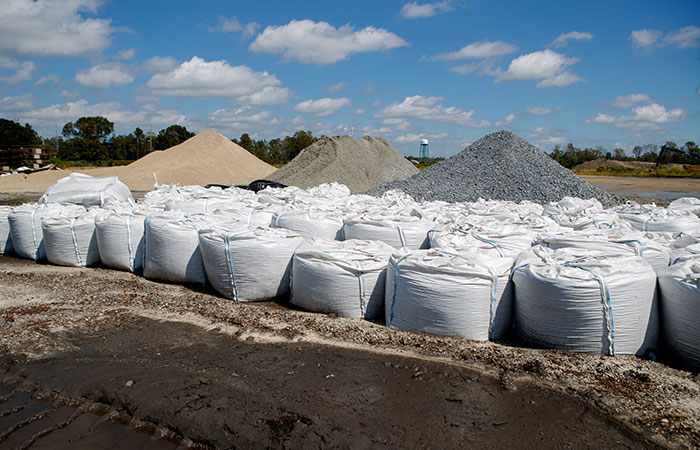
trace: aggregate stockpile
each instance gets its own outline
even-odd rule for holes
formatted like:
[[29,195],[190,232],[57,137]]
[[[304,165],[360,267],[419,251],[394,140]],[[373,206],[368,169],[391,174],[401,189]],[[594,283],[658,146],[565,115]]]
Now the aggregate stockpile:
[[[86,169],[80,169],[80,173],[96,177],[109,177],[116,176],[133,191],[151,191],[154,185],[153,174],[156,175],[159,184],[199,185],[214,184],[247,184],[255,180],[265,178],[276,169],[257,158],[216,131],[206,130],[180,144],[165,150],[152,152],[127,166]],[[11,175],[0,178],[0,192],[42,192],[62,178],[66,177],[69,172],[60,170],[38,172],[30,175],[22,174]]]
[[357,139],[347,136],[324,137],[304,150],[285,166],[271,174],[266,178],[288,185],[307,188],[327,183],[337,182],[345,185],[353,192],[360,192],[387,183],[417,174],[418,170],[404,157],[384,139],[367,136]]
[[590,185],[550,158],[531,144],[510,131],[500,131],[485,136],[467,147],[461,152],[406,179],[392,182],[364,192],[371,195],[380,195],[388,190],[399,189],[417,199],[426,200],[441,200],[451,202],[464,202],[475,201],[479,198],[517,201],[529,200],[539,203],[556,202],[567,196],[581,198],[596,198],[607,207],[619,203],[614,197]]

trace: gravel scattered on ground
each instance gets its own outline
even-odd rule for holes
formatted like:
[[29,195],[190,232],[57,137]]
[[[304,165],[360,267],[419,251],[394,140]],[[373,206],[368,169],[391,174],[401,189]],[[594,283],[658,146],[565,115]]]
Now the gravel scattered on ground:
[[284,167],[269,175],[268,179],[305,189],[325,183],[337,182],[345,185],[353,192],[358,192],[396,180],[400,180],[418,173],[418,169],[384,139],[367,136],[357,139],[347,136],[324,137],[305,149]]
[[501,131],[485,136],[467,147],[461,152],[406,179],[389,183],[364,192],[371,195],[380,195],[388,190],[399,189],[420,200],[439,200],[451,202],[475,201],[479,198],[520,202],[526,200],[542,203],[561,200],[565,196],[584,198],[596,198],[606,206],[618,204],[620,200],[585,182],[531,144],[509,131]]

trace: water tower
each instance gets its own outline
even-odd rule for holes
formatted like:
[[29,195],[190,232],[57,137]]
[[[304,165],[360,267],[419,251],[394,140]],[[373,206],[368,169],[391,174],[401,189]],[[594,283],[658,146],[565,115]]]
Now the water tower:
[[421,139],[419,154],[419,160],[426,159],[430,158],[429,157],[429,144],[427,139]]

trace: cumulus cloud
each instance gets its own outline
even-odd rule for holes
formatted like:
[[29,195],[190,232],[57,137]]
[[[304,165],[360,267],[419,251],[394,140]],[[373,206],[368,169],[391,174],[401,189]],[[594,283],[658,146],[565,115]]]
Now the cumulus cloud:
[[583,80],[572,72],[567,69],[578,61],[578,58],[570,58],[549,49],[545,50],[522,55],[512,60],[507,70],[497,78],[496,82],[519,80],[541,80],[536,87],[562,86],[566,86]]
[[89,69],[79,71],[76,75],[75,79],[78,84],[86,87],[100,89],[106,89],[113,86],[117,87],[129,84],[134,81],[134,76],[130,73],[129,69],[117,64],[99,64]]
[[266,121],[269,117],[271,113],[268,111],[256,109],[249,106],[244,106],[234,109],[219,109],[209,115],[210,121],[217,124],[225,124],[231,126],[236,126],[240,124],[255,124]]
[[561,110],[563,106],[551,107],[533,106],[535,107],[527,107],[525,111],[527,114],[534,115],[538,115],[542,116],[551,114],[555,111]]
[[591,33],[575,31],[561,34],[550,44],[554,47],[558,48],[567,46],[569,40],[589,40],[593,39],[593,35]]
[[34,84],[36,86],[40,86],[49,83],[58,83],[60,80],[60,75],[58,74],[49,74],[47,75],[42,77],[37,80]]
[[316,100],[307,100],[300,103],[295,106],[294,110],[298,112],[310,113],[317,117],[326,117],[336,113],[340,108],[352,106],[349,98],[323,98]]
[[220,97],[254,99],[263,104],[270,104],[271,99],[284,97],[285,102],[289,95],[289,91],[278,89],[264,89],[280,85],[280,80],[266,71],[260,72],[253,72],[248,66],[231,66],[224,60],[208,61],[195,56],[190,60],[184,62],[170,71],[153,75],[146,85],[155,95],[184,96],[191,96],[203,98]]
[[480,59],[503,55],[515,52],[518,48],[514,45],[503,41],[497,41],[491,42],[487,41],[471,43],[456,51],[438,54],[428,58],[434,61],[451,61],[471,58]]
[[410,118],[433,121],[452,123],[470,127],[485,127],[490,126],[490,122],[485,120],[478,121],[473,118],[475,110],[465,110],[455,107],[446,107],[440,104],[445,99],[442,97],[426,97],[419,95],[406,97],[401,103],[392,103],[376,113],[374,117],[383,118]]
[[171,57],[163,57],[155,56],[150,58],[143,62],[142,66],[145,71],[150,72],[161,73],[170,71],[178,65],[176,59]]
[[101,50],[109,46],[114,30],[110,24],[110,20],[93,18],[85,18],[80,14],[84,11],[95,13],[100,2],[96,0],[4,0],[0,13],[0,48],[23,54],[41,56],[73,56]]
[[405,3],[399,13],[400,16],[407,19],[412,19],[432,17],[439,13],[451,10],[452,6],[450,0],[443,0],[445,1],[420,4],[416,1]]
[[627,109],[632,107],[641,103],[648,103],[652,101],[651,97],[645,94],[635,93],[637,94],[622,95],[615,98],[611,103],[613,107],[621,109]]
[[420,141],[423,137],[425,135],[423,134],[408,133],[403,135],[398,136],[394,139],[396,142],[403,143],[416,143]]
[[292,95],[292,91],[287,88],[275,86],[266,86],[261,89],[251,94],[238,97],[238,101],[244,104],[251,105],[273,105],[286,103]]
[[509,113],[503,120],[497,121],[494,124],[495,126],[500,127],[504,127],[508,125],[514,120],[516,119],[516,115],[512,113]]
[[384,29],[369,26],[357,31],[351,25],[346,25],[336,28],[325,22],[316,22],[308,20],[293,20],[288,24],[280,26],[269,26],[264,29],[249,46],[250,50],[257,53],[276,54],[282,55],[284,61],[297,61],[303,63],[315,63],[321,65],[333,64],[339,61],[348,59],[351,54],[388,50],[395,48],[409,45],[404,39]]
[[134,47],[129,49],[125,49],[121,51],[117,54],[117,59],[128,60],[133,59],[135,56],[135,51]]
[[344,88],[348,86],[348,83],[342,81],[338,83],[337,84],[326,87],[325,90],[333,93],[341,91]]
[[587,119],[585,123],[592,124],[608,124],[620,129],[635,130],[657,130],[661,129],[660,125],[679,122],[685,120],[687,113],[682,108],[678,108],[667,110],[666,107],[660,104],[652,102],[635,106],[633,107],[628,115],[615,116],[599,112],[594,118]]
[[240,22],[236,16],[228,18],[220,15],[218,25],[214,27],[209,27],[210,32],[239,33],[247,38],[252,37],[260,26],[257,22],[252,22],[245,24]]
[[[31,79],[32,73],[36,69],[36,65],[30,61],[21,62],[16,60],[0,56],[0,82],[11,84],[16,84]],[[2,73],[7,71],[10,73],[6,75]]]
[[674,46],[678,48],[683,48],[700,47],[700,28],[692,25],[668,32],[662,39],[663,30],[644,29],[632,31],[630,35],[630,39],[635,46],[644,49],[650,49],[655,47]]

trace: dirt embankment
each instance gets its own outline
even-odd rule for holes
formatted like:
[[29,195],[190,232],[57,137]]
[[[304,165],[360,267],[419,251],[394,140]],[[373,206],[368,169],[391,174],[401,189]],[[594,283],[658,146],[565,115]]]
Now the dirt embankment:
[[102,269],[63,268],[0,256],[0,286],[5,296],[0,302],[0,343],[3,347],[3,379],[22,380],[27,386],[59,395],[105,403],[135,419],[159,425],[204,446],[241,447],[465,448],[499,448],[510,446],[521,448],[612,448],[697,447],[700,443],[700,394],[698,376],[659,363],[629,356],[609,357],[523,348],[517,342],[482,343],[403,332],[372,323],[300,312],[275,304],[236,304],[199,289],[147,281],[131,274]]

